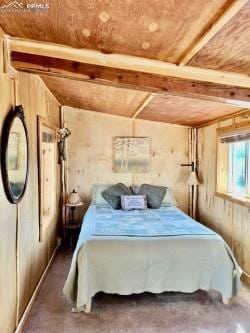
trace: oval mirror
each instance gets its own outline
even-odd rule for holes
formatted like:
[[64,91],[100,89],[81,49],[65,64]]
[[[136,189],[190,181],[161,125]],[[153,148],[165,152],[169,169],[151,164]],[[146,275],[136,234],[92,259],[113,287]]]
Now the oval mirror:
[[28,134],[24,118],[24,114],[22,106],[17,106],[8,114],[3,126],[1,145],[1,162],[3,183],[7,198],[12,203],[18,203],[22,198],[25,192],[27,183],[29,162]]

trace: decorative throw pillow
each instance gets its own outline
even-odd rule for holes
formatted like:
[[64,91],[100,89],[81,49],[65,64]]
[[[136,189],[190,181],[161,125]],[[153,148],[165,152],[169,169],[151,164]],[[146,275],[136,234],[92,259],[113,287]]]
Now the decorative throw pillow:
[[121,198],[121,205],[123,210],[127,210],[126,211],[135,209],[142,210],[147,208],[147,202],[146,195],[122,195]]
[[116,210],[121,209],[121,196],[124,195],[131,195],[132,193],[130,189],[123,184],[122,183],[118,183],[118,184],[112,186],[103,191],[102,190],[102,195],[105,200],[109,203],[112,208]]
[[157,209],[160,208],[162,201],[166,193],[166,187],[157,186],[146,184],[142,184],[138,192],[138,195],[146,195],[147,199],[147,203],[149,208]]

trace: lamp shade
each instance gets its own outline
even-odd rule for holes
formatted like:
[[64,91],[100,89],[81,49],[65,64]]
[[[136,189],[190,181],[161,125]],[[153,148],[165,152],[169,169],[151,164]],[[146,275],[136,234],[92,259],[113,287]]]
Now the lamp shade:
[[197,175],[195,171],[191,171],[187,180],[187,184],[190,185],[199,185],[200,183],[198,179]]
[[74,190],[72,190],[74,191],[69,194],[67,204],[70,205],[74,206],[78,205],[82,205],[83,203],[81,198],[79,194]]

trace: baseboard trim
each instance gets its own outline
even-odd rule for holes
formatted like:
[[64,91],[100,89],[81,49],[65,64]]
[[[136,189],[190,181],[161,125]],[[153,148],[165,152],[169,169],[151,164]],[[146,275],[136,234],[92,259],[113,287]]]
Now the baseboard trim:
[[59,242],[58,242],[56,247],[45,269],[33,293],[27,306],[26,307],[24,312],[21,318],[15,331],[15,333],[22,333],[22,330],[30,312],[33,304],[46,277],[49,269],[52,263],[56,253],[59,247],[60,247]]

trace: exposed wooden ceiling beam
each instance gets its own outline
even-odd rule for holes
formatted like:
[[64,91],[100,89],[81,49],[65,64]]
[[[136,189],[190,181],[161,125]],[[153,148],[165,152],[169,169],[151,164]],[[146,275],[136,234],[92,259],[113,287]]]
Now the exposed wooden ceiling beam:
[[[9,39],[5,37],[7,36],[4,33],[3,38],[3,67],[4,73],[5,73],[12,79],[16,78],[16,71],[11,65],[10,54],[11,52],[9,46]],[[0,32],[1,34],[1,30]]]
[[[212,125],[213,124],[220,122],[222,122],[229,119],[235,119],[236,117],[243,116],[245,115],[248,119],[250,110],[248,109],[243,109],[241,110],[236,112],[229,115],[222,116],[218,118],[211,120],[207,122],[205,122],[197,126],[194,127],[199,128],[200,128]],[[249,126],[249,122],[248,120],[248,124]],[[239,124],[241,124],[240,122]]]
[[179,66],[174,64],[161,61],[132,56],[116,54],[104,54],[98,51],[83,49],[77,49],[61,45],[34,41],[32,41],[9,37],[8,47],[9,45],[9,51],[20,52],[36,55],[51,57],[58,59],[62,59],[80,63],[95,65],[144,73],[160,75],[184,79],[230,85],[238,87],[246,87],[250,88],[250,78],[248,75],[201,68],[188,66]]
[[17,70],[44,75],[48,75],[92,82],[100,84],[117,86],[146,91],[187,97],[224,103],[245,108],[250,108],[250,88],[235,87],[229,85],[224,85],[199,81],[180,79],[162,75],[145,73],[137,71],[117,69],[101,66],[85,64],[74,61],[59,59],[16,52],[11,52],[11,65]]
[[137,110],[135,112],[132,117],[132,118],[136,118],[145,108],[151,101],[154,97],[154,94],[149,93],[144,100]]
[[249,0],[235,0],[210,27],[209,29],[204,32],[204,33],[195,45],[192,45],[184,56],[180,59],[179,64],[180,65],[186,65],[204,46],[206,44],[220,31],[227,22],[235,16],[248,1]]

